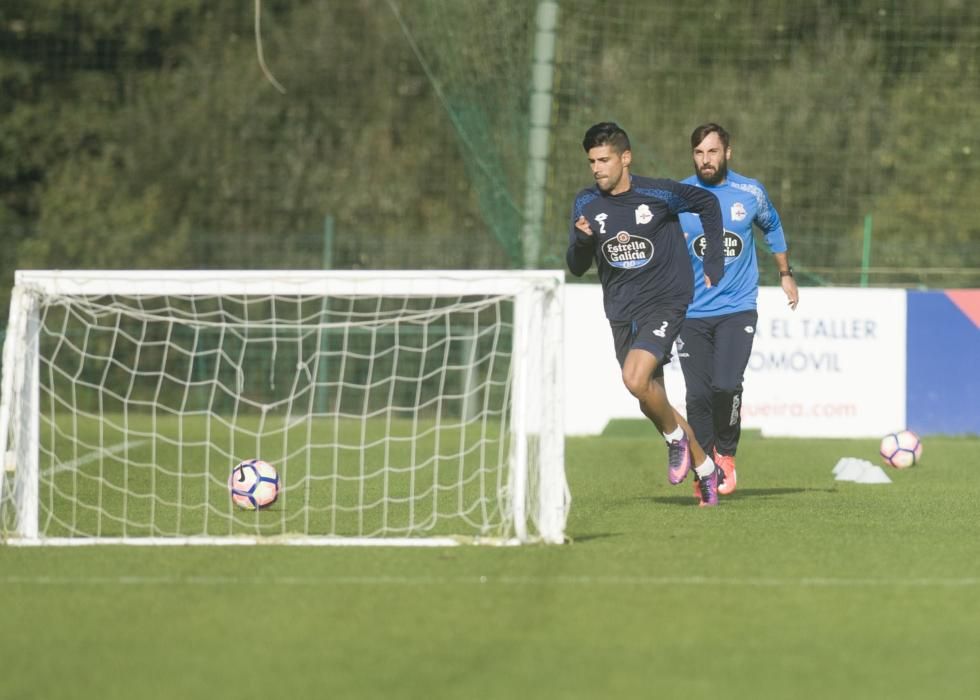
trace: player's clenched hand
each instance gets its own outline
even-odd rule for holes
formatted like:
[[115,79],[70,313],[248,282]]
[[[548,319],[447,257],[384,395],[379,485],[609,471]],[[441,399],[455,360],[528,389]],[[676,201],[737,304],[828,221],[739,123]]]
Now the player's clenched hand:
[[575,227],[584,234],[589,236],[593,235],[593,233],[586,218],[584,216],[580,216],[575,223]]
[[709,289],[713,287],[712,281],[711,281],[710,277],[706,274],[705,273],[704,278],[705,287]]

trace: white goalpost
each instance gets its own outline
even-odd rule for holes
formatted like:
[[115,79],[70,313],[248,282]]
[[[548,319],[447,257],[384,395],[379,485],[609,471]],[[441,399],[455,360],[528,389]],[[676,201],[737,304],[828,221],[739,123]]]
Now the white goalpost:
[[[0,534],[9,545],[134,544],[292,544],[441,546],[469,542],[500,544],[561,543],[571,501],[565,478],[561,384],[563,273],[559,271],[17,271],[12,297],[0,384]],[[231,501],[227,478],[238,463],[255,457],[275,465],[283,488],[269,508],[243,511]]]

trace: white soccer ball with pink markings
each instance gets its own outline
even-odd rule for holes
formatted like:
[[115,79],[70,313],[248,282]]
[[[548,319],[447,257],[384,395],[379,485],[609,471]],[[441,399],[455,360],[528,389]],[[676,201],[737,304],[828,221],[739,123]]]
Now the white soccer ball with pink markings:
[[267,507],[276,501],[280,490],[280,478],[276,469],[270,464],[259,459],[250,459],[240,463],[233,469],[228,482],[232,500],[235,505],[248,510],[254,510]]
[[897,432],[888,434],[882,438],[880,446],[880,454],[886,465],[899,469],[905,469],[918,463],[921,457],[923,446],[918,436],[910,430],[905,429]]

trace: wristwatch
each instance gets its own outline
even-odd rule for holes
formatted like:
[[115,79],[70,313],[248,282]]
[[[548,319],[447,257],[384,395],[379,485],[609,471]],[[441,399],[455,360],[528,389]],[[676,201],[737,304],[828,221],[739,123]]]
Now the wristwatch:
[[786,270],[780,270],[779,273],[780,278],[785,277],[793,277],[793,269],[794,268],[790,267]]

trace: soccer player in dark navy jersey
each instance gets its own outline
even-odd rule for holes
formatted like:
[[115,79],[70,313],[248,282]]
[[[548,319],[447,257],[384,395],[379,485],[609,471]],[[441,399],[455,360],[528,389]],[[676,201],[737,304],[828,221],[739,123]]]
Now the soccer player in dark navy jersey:
[[719,200],[724,223],[724,279],[710,288],[700,283],[699,274],[703,267],[704,226],[697,216],[684,213],[680,217],[695,275],[695,294],[680,334],[678,350],[686,385],[687,418],[699,443],[711,453],[724,475],[718,491],[725,496],[736,489],[735,456],[740,436],[743,376],[751,353],[756,326],[759,274],[752,228],[759,227],[779,270],[780,283],[791,308],[795,310],[799,296],[789,263],[787,246],[780,218],[761,183],[728,169],[728,161],[731,156],[730,134],[718,124],[708,123],[697,127],[692,134],[691,143],[695,174],[683,181],[715,195]]
[[575,196],[566,259],[570,272],[581,277],[595,261],[603,291],[605,313],[610,323],[624,385],[638,399],[641,410],[663,435],[668,447],[668,478],[671,484],[682,483],[693,463],[702,505],[716,505],[720,471],[694,438],[690,428],[668,402],[662,374],[693,294],[694,276],[677,215],[683,211],[697,212],[705,229],[704,284],[710,287],[721,280],[723,273],[721,212],[716,198],[704,190],[670,180],[634,176],[630,172],[632,154],[627,133],[614,122],[597,123],[586,132],[583,142],[595,183]]

